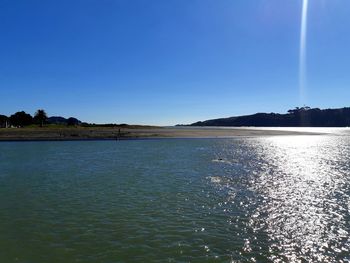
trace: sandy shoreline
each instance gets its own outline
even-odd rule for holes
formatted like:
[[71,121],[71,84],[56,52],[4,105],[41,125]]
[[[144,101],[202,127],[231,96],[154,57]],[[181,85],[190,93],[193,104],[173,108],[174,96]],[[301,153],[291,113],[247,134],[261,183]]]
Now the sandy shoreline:
[[175,127],[135,128],[116,128],[94,127],[92,128],[76,127],[70,128],[34,128],[0,129],[0,141],[17,141],[40,140],[104,140],[127,139],[167,138],[219,138],[243,136],[253,137],[256,136],[271,136],[294,135],[317,135],[322,133],[298,131],[278,130],[278,128],[274,129],[244,128],[225,129],[219,128],[203,128],[193,127],[179,128]]

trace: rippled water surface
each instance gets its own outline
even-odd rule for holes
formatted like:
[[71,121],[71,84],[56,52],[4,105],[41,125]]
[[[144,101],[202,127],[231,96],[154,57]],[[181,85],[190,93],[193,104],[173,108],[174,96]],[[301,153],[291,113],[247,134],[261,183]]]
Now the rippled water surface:
[[350,184],[350,136],[287,136],[221,139],[183,139],[127,141],[43,142],[0,142],[0,262],[44,263],[51,262],[264,262],[349,262],[350,246],[349,234]]

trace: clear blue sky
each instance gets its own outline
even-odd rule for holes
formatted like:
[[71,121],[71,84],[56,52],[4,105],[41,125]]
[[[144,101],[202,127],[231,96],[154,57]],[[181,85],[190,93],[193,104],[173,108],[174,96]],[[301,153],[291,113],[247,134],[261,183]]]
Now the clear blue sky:
[[[21,109],[32,114],[39,108],[44,108],[49,115],[74,116],[84,121],[100,123],[109,122],[169,125],[259,112],[285,112],[289,109],[300,105],[298,82],[300,20],[302,0],[114,0],[14,0],[0,0],[0,114],[8,115]],[[307,79],[306,104],[313,107],[337,107],[350,106],[350,0],[310,0],[308,23],[307,48]]]

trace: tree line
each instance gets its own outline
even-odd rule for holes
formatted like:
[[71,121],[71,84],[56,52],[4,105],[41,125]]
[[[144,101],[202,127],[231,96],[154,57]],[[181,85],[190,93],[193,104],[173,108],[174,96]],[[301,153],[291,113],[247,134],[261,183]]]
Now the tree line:
[[[0,115],[0,127],[22,127],[32,125],[37,125],[41,127],[45,126],[44,125],[49,123],[48,121],[49,119],[46,112],[42,109],[38,109],[34,114],[34,116],[24,111],[20,111],[13,114],[8,117],[8,116],[4,115]],[[76,125],[77,123],[77,119],[70,117],[72,118],[68,118],[66,124],[69,125]]]

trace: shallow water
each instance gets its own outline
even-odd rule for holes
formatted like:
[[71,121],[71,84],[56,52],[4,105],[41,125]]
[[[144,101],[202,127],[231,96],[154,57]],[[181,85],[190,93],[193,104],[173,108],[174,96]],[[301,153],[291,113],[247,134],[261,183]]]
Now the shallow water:
[[350,246],[349,234],[350,184],[350,136],[277,136],[260,138],[145,140],[135,141],[33,142],[1,142],[0,148],[0,262],[177,262],[348,262]]

